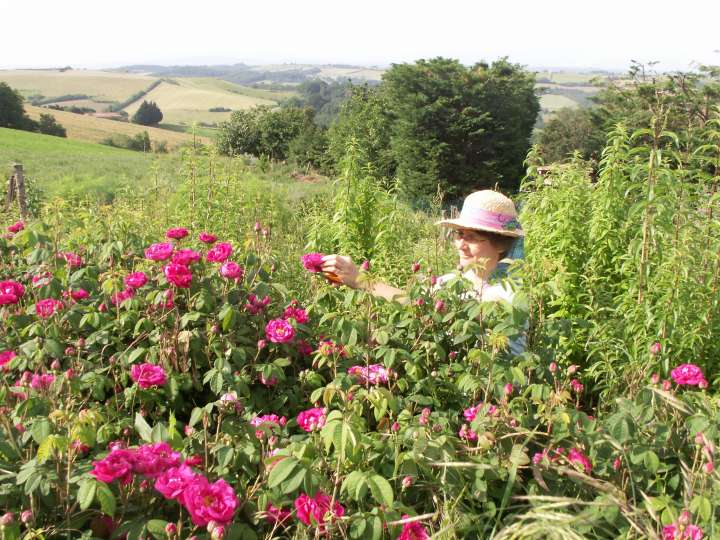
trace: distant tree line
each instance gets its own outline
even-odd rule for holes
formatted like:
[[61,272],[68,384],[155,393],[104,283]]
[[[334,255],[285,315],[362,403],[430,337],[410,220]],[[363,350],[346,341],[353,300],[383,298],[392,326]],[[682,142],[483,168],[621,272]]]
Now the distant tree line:
[[218,142],[220,151],[226,154],[246,153],[310,165],[330,174],[336,172],[349,144],[355,144],[360,152],[362,164],[380,178],[397,182],[411,200],[420,201],[433,197],[439,187],[452,199],[458,198],[472,190],[498,186],[507,191],[516,191],[523,175],[523,162],[530,145],[530,138],[540,106],[534,87],[534,75],[503,58],[491,64],[479,63],[468,67],[453,59],[435,58],[414,63],[395,65],[384,74],[382,83],[375,86],[313,81],[300,84],[298,97],[287,101],[279,111],[264,107],[233,113],[230,120],[221,124]]
[[62,137],[66,137],[66,131],[64,127],[59,124],[51,114],[41,113],[38,121],[33,120],[25,113],[23,103],[23,98],[21,94],[13,89],[6,83],[0,81],[0,127],[17,129]]

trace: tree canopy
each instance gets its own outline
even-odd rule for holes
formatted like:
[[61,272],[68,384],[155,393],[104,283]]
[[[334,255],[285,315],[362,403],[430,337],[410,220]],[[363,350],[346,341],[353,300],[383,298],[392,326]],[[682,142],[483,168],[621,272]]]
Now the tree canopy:
[[0,81],[0,127],[20,129],[26,129],[28,119],[25,115],[23,105],[23,97],[6,83]]
[[159,124],[163,118],[163,114],[155,102],[151,101],[149,102],[144,100],[138,109],[132,117],[131,122],[142,125],[149,126]]

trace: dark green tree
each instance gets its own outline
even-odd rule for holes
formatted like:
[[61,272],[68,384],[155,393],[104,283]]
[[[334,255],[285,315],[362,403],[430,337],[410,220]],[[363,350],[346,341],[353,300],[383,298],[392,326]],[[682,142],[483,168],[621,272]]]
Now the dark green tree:
[[328,133],[328,152],[330,160],[336,171],[346,154],[348,146],[352,140],[355,150],[354,158],[360,168],[372,170],[374,175],[386,181],[394,177],[397,166],[396,159],[391,147],[391,135],[392,117],[384,87],[354,86],[350,96],[344,103],[337,118],[330,127]]
[[25,116],[23,105],[23,97],[6,83],[0,81],[0,127],[19,129],[27,129],[29,117]]
[[67,137],[66,130],[62,125],[58,123],[53,115],[44,113],[41,113],[38,125],[38,131],[43,134],[61,137]]
[[155,102],[149,102],[144,100],[138,109],[132,117],[130,122],[146,126],[157,125],[163,120],[163,114]]
[[523,174],[523,162],[530,145],[530,138],[540,107],[534,88],[534,74],[527,72],[520,66],[501,59],[490,65],[480,63],[468,68],[453,59],[437,58],[409,64],[393,65],[383,77],[392,125],[391,146],[397,165],[397,175],[412,199],[431,197],[439,185],[451,199],[461,197],[468,192],[497,185],[509,191],[517,190]]
[[562,108],[555,113],[545,124],[539,137],[539,147],[542,158],[547,163],[563,161],[569,158],[577,150],[585,160],[592,158],[598,160],[604,144],[605,133],[593,123],[590,110],[581,108]]

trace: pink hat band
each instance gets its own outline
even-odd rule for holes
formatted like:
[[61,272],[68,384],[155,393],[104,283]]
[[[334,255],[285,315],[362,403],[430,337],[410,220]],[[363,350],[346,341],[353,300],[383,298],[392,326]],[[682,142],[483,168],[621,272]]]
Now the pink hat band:
[[515,216],[495,212],[479,208],[468,208],[464,205],[460,215],[459,219],[470,225],[504,231],[513,231],[522,229],[520,224]]

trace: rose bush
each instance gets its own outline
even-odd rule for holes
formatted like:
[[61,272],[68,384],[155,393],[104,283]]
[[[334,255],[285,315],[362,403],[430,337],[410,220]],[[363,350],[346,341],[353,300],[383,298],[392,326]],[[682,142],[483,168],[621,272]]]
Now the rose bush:
[[[219,269],[230,255],[229,241],[208,248],[195,233],[182,239],[201,259],[163,263],[181,251],[169,243],[160,248],[141,243],[115,251],[114,243],[86,246],[81,267],[71,269],[44,247],[50,240],[40,224],[33,224],[0,243],[4,264],[0,276],[17,301],[0,305],[5,331],[0,337],[2,494],[2,507],[16,515],[32,510],[32,521],[7,523],[5,534],[40,528],[49,536],[142,537],[186,537],[267,538],[279,537],[420,538],[451,528],[459,539],[507,534],[549,509],[547,496],[563,497],[573,529],[591,537],[629,536],[639,529],[647,537],[715,530],[720,494],[717,471],[718,404],[713,373],[697,373],[679,361],[656,371],[678,383],[666,390],[649,376],[640,391],[598,408],[587,370],[550,362],[541,351],[512,356],[508,342],[524,332],[529,300],[519,293],[514,305],[484,304],[466,297],[468,284],[459,279],[432,293],[432,275],[412,274],[407,305],[376,300],[363,292],[336,288],[292,262],[309,285],[305,296],[273,280],[272,262],[252,246],[232,253],[245,278],[228,280]],[[64,292],[83,289],[88,295],[79,301],[62,300]],[[37,304],[53,306],[51,317],[36,318]],[[32,287],[33,276],[41,276],[42,285]]]

